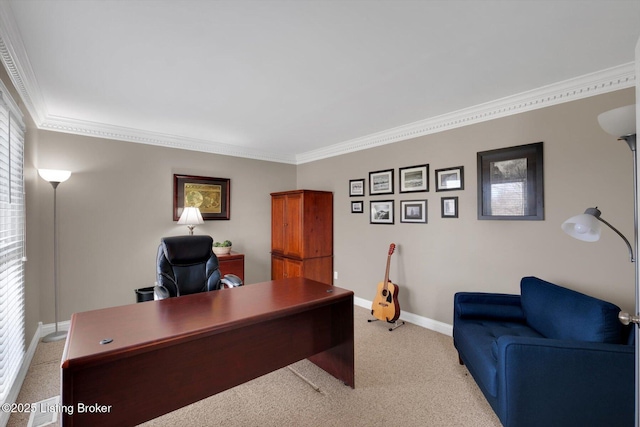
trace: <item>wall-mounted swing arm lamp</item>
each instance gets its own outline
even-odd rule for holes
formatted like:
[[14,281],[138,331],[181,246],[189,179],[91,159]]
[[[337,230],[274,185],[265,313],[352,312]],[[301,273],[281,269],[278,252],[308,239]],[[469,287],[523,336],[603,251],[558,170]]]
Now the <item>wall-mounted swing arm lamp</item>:
[[638,240],[638,180],[636,140],[636,112],[635,105],[630,105],[605,112],[598,116],[598,122],[604,131],[627,143],[632,153],[633,163],[634,231],[633,246],[626,237],[610,224],[600,217],[601,212],[596,208],[588,208],[584,214],[575,216],[564,222],[561,227],[566,233],[575,238],[585,241],[597,241],[600,236],[600,223],[604,223],[623,239],[627,246],[629,253],[630,261],[635,264],[635,314],[620,312],[619,319],[624,325],[634,324],[635,352],[635,382],[634,386],[635,396],[635,418],[634,423],[635,427],[640,427],[640,294],[640,269],[633,253],[637,256]]

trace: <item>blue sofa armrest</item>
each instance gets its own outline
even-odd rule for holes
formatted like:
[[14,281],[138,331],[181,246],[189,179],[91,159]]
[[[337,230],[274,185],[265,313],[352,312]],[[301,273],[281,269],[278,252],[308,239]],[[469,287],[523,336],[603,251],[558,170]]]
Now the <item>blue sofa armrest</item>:
[[516,321],[525,321],[524,313],[521,306],[519,295],[489,293],[467,292],[459,292],[454,295],[454,324],[456,319],[475,318],[498,319]]
[[634,418],[634,347],[629,345],[558,340],[543,338],[504,336],[497,339],[497,377],[499,390],[498,415],[505,427],[518,426],[518,427],[552,425],[573,426],[598,425],[632,425]]

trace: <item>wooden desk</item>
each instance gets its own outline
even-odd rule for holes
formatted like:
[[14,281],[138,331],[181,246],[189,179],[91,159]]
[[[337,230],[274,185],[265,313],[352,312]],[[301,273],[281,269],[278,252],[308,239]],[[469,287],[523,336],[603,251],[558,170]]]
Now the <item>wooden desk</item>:
[[233,274],[238,276],[244,283],[244,261],[245,257],[244,254],[231,251],[231,254],[221,255],[217,255],[219,263],[219,267],[222,277],[226,274]]
[[[73,314],[62,360],[62,426],[127,426],[141,423],[286,366],[299,360],[307,358],[348,385],[354,388],[353,292],[302,278],[291,278],[217,291]],[[91,409],[106,411],[102,413],[79,412]],[[110,344],[99,344],[102,339],[114,339]]]

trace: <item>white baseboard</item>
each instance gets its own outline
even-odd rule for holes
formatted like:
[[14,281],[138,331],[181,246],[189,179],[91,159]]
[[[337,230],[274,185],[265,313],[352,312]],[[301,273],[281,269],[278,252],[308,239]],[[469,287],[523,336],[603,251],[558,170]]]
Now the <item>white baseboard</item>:
[[[440,333],[450,336],[453,336],[453,326],[448,324],[424,317],[401,310],[400,320],[403,320],[434,331]],[[371,309],[372,302],[358,297],[354,297],[354,305],[368,309]]]

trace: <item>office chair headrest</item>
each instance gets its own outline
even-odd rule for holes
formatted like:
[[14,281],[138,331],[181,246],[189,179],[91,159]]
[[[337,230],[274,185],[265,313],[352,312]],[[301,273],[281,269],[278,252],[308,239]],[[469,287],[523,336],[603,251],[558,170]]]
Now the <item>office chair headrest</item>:
[[163,249],[164,255],[172,265],[191,265],[206,262],[212,255],[212,250],[213,240],[210,236],[200,235],[185,235],[187,236],[166,237],[161,239],[161,244]]

